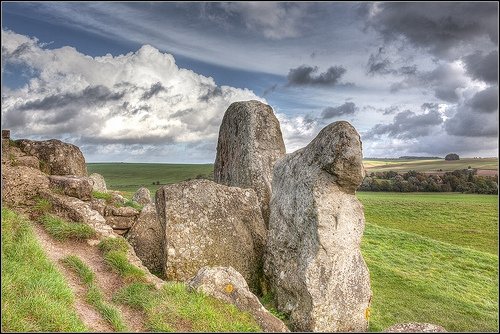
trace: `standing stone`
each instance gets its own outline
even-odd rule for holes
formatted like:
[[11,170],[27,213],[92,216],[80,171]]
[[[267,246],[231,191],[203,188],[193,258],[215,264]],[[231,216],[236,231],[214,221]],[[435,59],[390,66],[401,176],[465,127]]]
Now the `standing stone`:
[[152,201],[151,194],[148,188],[142,187],[135,192],[132,198],[132,200],[140,204],[141,205],[146,205],[153,202]]
[[333,123],[324,128],[308,146],[286,156],[274,166],[273,189],[265,265],[265,272],[275,296],[279,310],[289,315],[291,324],[296,331],[324,331],[329,332],[366,331],[368,324],[366,316],[371,296],[369,273],[360,251],[360,243],[364,228],[364,215],[362,205],[355,196],[355,190],[363,180],[362,149],[360,136],[349,123],[344,121]]
[[84,156],[77,146],[54,139],[43,141],[34,141],[26,139],[20,139],[15,141],[16,144],[24,153],[35,156],[40,160],[40,169],[44,172],[50,175],[64,175],[87,176],[87,171]]
[[137,256],[141,259],[144,265],[152,272],[158,274],[163,274],[163,268],[164,262],[163,253],[164,237],[165,239],[164,231],[158,219],[156,209],[154,203],[149,203],[142,209],[136,222],[129,231],[127,238],[129,242],[133,247]]
[[266,229],[262,217],[256,194],[253,189],[244,189],[217,184],[212,181],[199,179],[161,187],[156,193],[156,206],[160,222],[165,233],[164,264],[164,270],[167,280],[185,281],[195,275],[199,269],[205,266],[231,266],[241,273],[253,291],[259,291],[262,276],[263,254],[265,245]]
[[264,220],[267,224],[269,217],[269,203],[271,196],[272,169],[276,161],[285,155],[285,148],[279,122],[275,116],[272,107],[255,100],[232,103],[227,110],[222,121],[219,133],[217,152],[214,168],[214,179],[217,183],[244,188],[251,188],[256,191]]
[[103,193],[107,193],[107,188],[106,183],[104,177],[100,174],[96,173],[92,173],[89,177],[93,182],[93,186],[92,190],[95,191]]

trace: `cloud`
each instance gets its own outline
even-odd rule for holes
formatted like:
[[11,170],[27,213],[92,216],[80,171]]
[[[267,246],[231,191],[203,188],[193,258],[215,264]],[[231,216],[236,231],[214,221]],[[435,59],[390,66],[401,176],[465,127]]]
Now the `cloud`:
[[354,114],[359,108],[352,102],[347,102],[337,107],[328,107],[322,110],[321,117],[323,119],[329,119],[337,117],[344,115]]
[[[309,5],[302,3],[261,2],[225,2],[227,3],[214,4],[211,6],[212,10],[218,7],[222,9],[231,16],[237,16],[235,22],[239,23],[243,21],[247,29],[258,32],[268,39],[277,40],[300,36],[303,32],[302,26],[303,24],[302,19],[306,16],[306,12]],[[214,15],[220,20],[220,16],[214,13],[211,14]]]
[[498,45],[498,4],[493,2],[453,2],[445,3],[441,2],[431,3],[393,2],[377,2],[363,4],[360,11],[366,20],[367,28],[371,28],[378,32],[387,43],[403,39],[416,47],[424,48],[434,55],[441,57],[449,56],[453,52],[457,52],[466,44],[487,38],[493,45]]
[[499,99],[498,86],[491,86],[475,94],[468,102],[469,106],[473,109],[480,112],[492,113],[493,112],[498,111]]
[[320,124],[315,119],[305,116],[293,116],[291,117],[282,113],[276,112],[275,114],[280,123],[282,133],[286,148],[288,153],[292,152],[305,146],[319,133],[320,127],[319,129]]
[[388,124],[377,124],[371,129],[363,135],[363,139],[373,139],[374,137],[378,137],[382,135],[387,135],[390,137],[400,139],[410,139],[429,135],[435,128],[437,126],[443,124],[443,119],[439,111],[433,108],[430,109],[423,107],[421,108],[428,111],[422,114],[417,115],[414,111],[407,110],[398,113],[394,118],[392,123]]
[[499,57],[498,50],[495,50],[485,55],[484,56],[482,52],[478,51],[463,58],[467,72],[470,75],[475,79],[481,80],[486,82],[493,83],[498,82],[498,61]]
[[332,66],[328,68],[326,72],[321,73],[317,75],[313,75],[319,70],[317,66],[314,67],[305,65],[302,65],[298,67],[290,70],[287,76],[288,84],[286,85],[293,86],[303,86],[307,85],[324,86],[334,86],[338,84],[340,79],[346,71],[345,67],[339,66]]
[[2,126],[10,127],[16,137],[48,137],[67,138],[89,149],[91,145],[104,146],[109,144],[124,145],[165,145],[169,143],[180,144],[210,142],[216,140],[222,116],[229,105],[235,101],[255,99],[266,102],[249,90],[216,85],[213,79],[177,66],[172,55],[164,53],[149,45],[145,45],[135,52],[116,56],[89,57],[68,46],[52,49],[44,49],[36,39],[21,35],[11,31],[2,31],[2,54],[5,67],[15,64],[23,64],[33,69],[33,76],[25,86],[2,93]]

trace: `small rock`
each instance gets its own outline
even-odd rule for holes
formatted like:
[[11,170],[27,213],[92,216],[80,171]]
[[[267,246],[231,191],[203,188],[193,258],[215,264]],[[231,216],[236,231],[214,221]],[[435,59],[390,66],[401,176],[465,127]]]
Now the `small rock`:
[[57,192],[59,191],[66,195],[78,198],[82,200],[92,200],[92,184],[91,180],[87,177],[81,177],[69,175],[65,176],[53,175],[49,175],[50,184],[50,188]]
[[399,324],[396,324],[390,327],[383,331],[389,333],[428,333],[439,332],[443,333],[448,331],[443,327],[438,325],[426,323],[403,323]]
[[107,193],[107,188],[105,180],[103,176],[97,173],[92,173],[89,177],[93,182],[93,189],[91,190],[103,193]]
[[142,187],[135,192],[132,198],[132,200],[144,206],[152,202],[151,194],[148,188]]
[[188,286],[192,289],[206,294],[229,303],[233,304],[239,309],[250,313],[255,319],[264,332],[290,332],[285,324],[279,319],[266,310],[257,297],[250,291],[247,283],[241,274],[231,267],[211,267],[205,266],[199,270],[197,274],[187,282]]

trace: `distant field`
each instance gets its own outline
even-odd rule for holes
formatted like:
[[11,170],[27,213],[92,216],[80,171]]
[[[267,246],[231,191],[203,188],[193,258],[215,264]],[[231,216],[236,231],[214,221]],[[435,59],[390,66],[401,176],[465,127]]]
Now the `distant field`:
[[[395,323],[408,322],[429,322],[439,324],[451,331],[485,331],[498,332],[498,196],[454,193],[404,193],[358,192],[357,196],[364,205],[367,224],[362,242],[362,251],[370,271],[373,296],[371,310],[370,331],[380,331]],[[206,175],[212,172],[214,165],[133,164],[88,164],[89,173],[96,172],[104,175],[109,189],[125,191],[129,197],[139,186],[144,185],[154,192],[159,186],[151,184],[158,181],[163,184],[178,182],[202,174]],[[408,160],[405,168],[414,169],[417,165],[449,163],[440,160],[427,162]],[[496,168],[498,160],[473,159],[487,168]],[[464,159],[453,164],[452,170],[458,168],[477,167]],[[385,161],[376,161],[384,167]]]
[[[142,186],[146,187],[154,194],[158,188],[162,185],[176,183],[189,178],[195,178],[199,175],[207,175],[213,172],[213,164],[162,164],[140,163],[87,163],[88,174],[99,173],[105,178],[108,189],[130,192],[134,192]],[[160,185],[152,185],[158,181]]]
[[368,173],[373,172],[379,172],[392,170],[399,172],[406,172],[410,170],[415,170],[421,172],[438,172],[441,170],[444,172],[459,169],[467,169],[469,166],[481,170],[494,171],[498,172],[498,158],[481,158],[477,159],[469,158],[466,158],[454,161],[446,161],[442,159],[416,160],[410,159],[405,160],[401,159],[385,159],[363,160],[363,163]]

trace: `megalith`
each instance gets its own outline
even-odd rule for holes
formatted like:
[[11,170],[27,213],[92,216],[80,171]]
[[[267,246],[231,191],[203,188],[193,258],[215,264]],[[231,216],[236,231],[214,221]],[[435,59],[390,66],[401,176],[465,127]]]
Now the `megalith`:
[[367,331],[367,312],[371,296],[369,273],[360,250],[360,244],[365,222],[362,204],[356,198],[355,191],[362,181],[364,174],[362,159],[362,144],[358,133],[348,122],[340,121],[326,126],[310,144],[278,161],[274,168],[272,187],[273,191],[270,206],[271,211],[264,270],[276,300],[278,309],[290,316],[290,323],[295,331],[324,331],[328,332]]
[[186,281],[197,273],[199,269],[205,266],[231,266],[243,275],[253,291],[259,291],[260,283],[263,273],[263,255],[265,244],[266,231],[255,191],[251,189],[244,189],[222,185],[208,180],[197,179],[161,187],[156,193],[156,207],[159,219],[165,234],[164,255],[164,273],[168,280]]
[[285,155],[285,148],[279,122],[270,106],[256,100],[233,102],[226,111],[219,132],[216,158],[214,166],[214,181],[218,183],[237,187],[254,189],[257,195],[266,226],[269,218],[269,203],[271,195],[271,189],[272,169],[276,161]]

